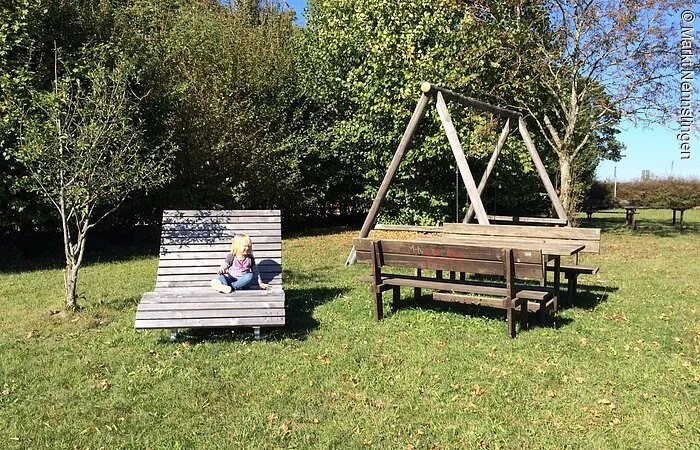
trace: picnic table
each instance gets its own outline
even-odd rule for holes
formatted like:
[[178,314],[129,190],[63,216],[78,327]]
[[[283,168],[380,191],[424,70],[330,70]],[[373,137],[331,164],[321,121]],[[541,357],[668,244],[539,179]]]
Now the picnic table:
[[638,209],[671,209],[673,214],[672,219],[672,225],[676,227],[677,216],[677,212],[680,212],[678,219],[678,227],[683,230],[683,215],[685,210],[692,209],[689,207],[676,207],[660,208],[656,208],[637,206],[625,206],[626,223],[629,228],[636,229],[636,225],[635,214]]

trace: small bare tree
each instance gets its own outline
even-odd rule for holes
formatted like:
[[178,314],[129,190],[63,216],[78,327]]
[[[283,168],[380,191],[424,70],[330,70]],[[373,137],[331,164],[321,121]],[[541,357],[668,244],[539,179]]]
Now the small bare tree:
[[77,309],[76,290],[79,270],[83,259],[88,231],[120,206],[131,192],[164,184],[169,178],[169,158],[159,150],[152,151],[144,147],[140,127],[134,119],[134,99],[127,86],[131,70],[127,64],[117,63],[110,68],[106,62],[109,48],[90,51],[82,66],[78,63],[69,75],[58,76],[59,57],[57,48],[53,92],[35,92],[33,100],[34,112],[26,114],[21,135],[21,144],[16,156],[27,168],[32,189],[44,195],[57,210],[61,220],[66,261],[65,276],[65,302],[68,309]]
[[529,34],[535,45],[523,43],[523,47],[534,50],[521,56],[522,62],[532,69],[533,79],[549,100],[543,103],[541,98],[523,96],[516,101],[528,111],[559,160],[560,196],[565,209],[571,214],[576,204],[572,196],[572,172],[574,162],[599,131],[616,124],[622,118],[636,122],[667,121],[678,99],[679,47],[680,34],[679,15],[682,10],[691,6],[693,2],[671,0],[622,1],[599,0],[544,0],[533,3],[541,12],[540,21],[549,32]]

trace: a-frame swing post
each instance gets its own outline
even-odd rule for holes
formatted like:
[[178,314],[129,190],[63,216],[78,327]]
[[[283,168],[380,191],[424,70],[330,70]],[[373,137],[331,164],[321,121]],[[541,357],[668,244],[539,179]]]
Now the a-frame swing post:
[[[500,136],[496,146],[487,166],[477,189],[479,197],[480,199],[483,192],[484,192],[485,186],[495,166],[498,157],[506,141],[510,131],[510,118],[508,118]],[[468,223],[474,216],[474,209],[473,204],[470,204],[468,211],[463,221],[464,223]]]
[[444,128],[462,178],[472,205],[473,205],[479,224],[489,225],[489,221],[480,197],[465,155],[444,100],[442,92],[438,91],[436,96],[437,104],[437,110]]
[[559,218],[560,219],[568,221],[568,217],[554,188],[543,164],[526,127],[525,121],[523,117],[520,117],[518,127],[526,147],[528,150],[532,158],[541,180],[545,187],[551,201]]
[[[363,238],[367,237],[373,225],[380,206],[385,197],[392,182],[396,174],[398,168],[406,152],[407,147],[421,120],[425,109],[428,103],[429,97],[422,92],[415,109],[399,144],[377,193],[359,234],[358,238]],[[353,247],[346,261],[346,265],[354,264],[356,257],[356,249]]]

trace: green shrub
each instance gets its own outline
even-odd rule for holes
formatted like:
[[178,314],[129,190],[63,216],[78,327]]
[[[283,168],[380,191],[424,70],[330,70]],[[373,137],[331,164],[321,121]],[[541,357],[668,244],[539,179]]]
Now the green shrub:
[[617,200],[623,203],[640,206],[666,208],[673,207],[693,207],[700,206],[700,179],[694,178],[677,178],[669,177],[646,180],[637,180],[629,182],[618,183],[617,190]]

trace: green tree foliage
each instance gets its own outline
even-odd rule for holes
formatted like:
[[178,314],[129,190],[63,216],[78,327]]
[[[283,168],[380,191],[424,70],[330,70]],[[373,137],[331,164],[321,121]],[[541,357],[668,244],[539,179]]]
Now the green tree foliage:
[[700,180],[696,178],[678,178],[671,177],[667,178],[654,178],[650,180],[646,180],[618,183],[617,192],[617,200],[632,205],[661,208],[680,207],[690,208],[700,206]]
[[[424,0],[409,2],[342,0],[311,0],[301,60],[308,94],[324,112],[315,128],[319,131],[313,136],[315,152],[308,157],[314,159],[324,181],[328,197],[351,207],[365,208],[374,196],[419,97],[421,81],[429,81],[469,96],[483,99],[494,89],[501,51],[514,51],[514,42],[502,25],[519,12],[495,2],[455,2]],[[463,186],[456,190],[454,159],[436,113],[430,113],[424,120],[409,149],[380,213],[391,219],[409,223],[430,223],[455,218],[456,194],[461,195],[460,216],[464,215],[466,194]],[[527,204],[547,206],[538,190],[539,181],[519,139],[512,136],[497,166],[498,174],[486,190],[489,198],[497,191],[497,203],[510,209],[522,208]],[[454,122],[475,175],[480,176],[504,123],[461,107],[450,107]],[[505,82],[499,89],[506,92],[515,85]],[[491,209],[494,202],[487,198],[486,203]]]
[[295,122],[291,116],[295,97],[294,40],[297,30],[290,12],[283,11],[278,3],[242,2],[240,8],[211,2],[176,1],[165,4],[150,0],[132,2],[121,15],[118,26],[125,39],[125,46],[140,59],[148,80],[139,88],[147,94],[143,107],[150,135],[169,139],[179,148],[174,164],[175,179],[161,194],[159,203],[171,207],[229,207],[244,208],[289,206],[291,211],[295,206],[291,199],[299,179],[295,149],[291,144]]
[[42,2],[38,0],[7,0],[0,3],[0,229],[19,229],[23,224],[42,222],[42,216],[35,211],[40,209],[23,182],[25,172],[9,152],[17,143],[22,107],[28,101],[30,89],[34,82],[35,73],[32,63],[32,57],[38,45],[37,40],[40,29],[40,18],[42,14]]
[[31,189],[45,196],[59,213],[63,234],[66,263],[65,276],[65,300],[67,308],[76,309],[76,289],[79,270],[83,258],[88,231],[120,206],[127,196],[136,191],[162,185],[169,177],[167,155],[144,148],[141,131],[135,119],[135,101],[128,89],[134,69],[125,60],[113,62],[114,49],[107,46],[91,46],[80,51],[81,57],[66,65],[64,75],[58,77],[58,57],[53,91],[33,91],[31,110],[24,117],[21,134],[21,144],[14,155],[26,168]]

